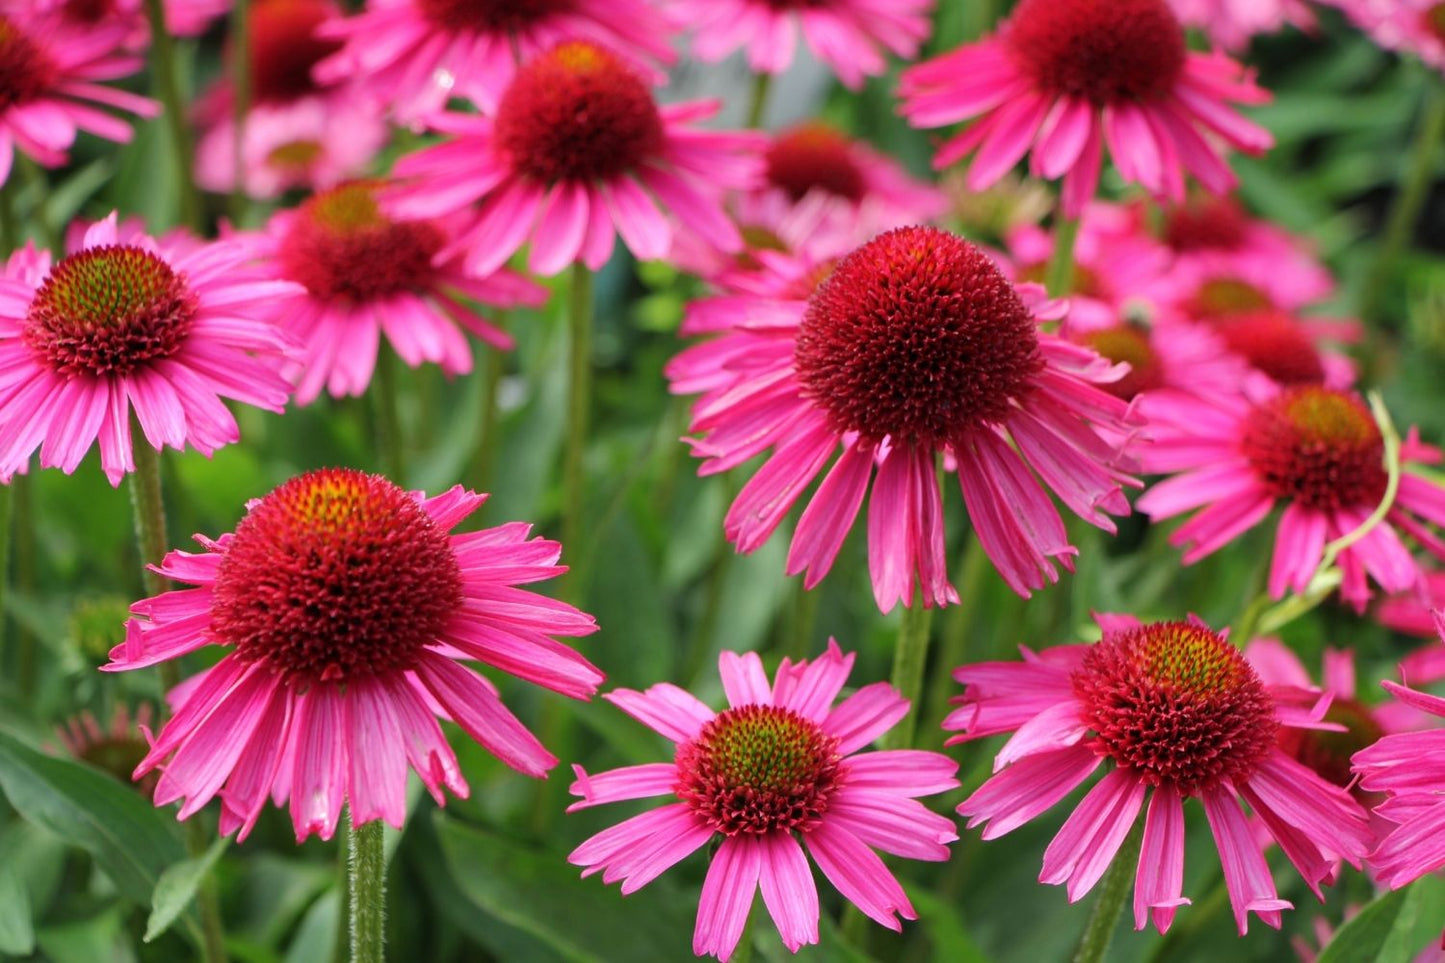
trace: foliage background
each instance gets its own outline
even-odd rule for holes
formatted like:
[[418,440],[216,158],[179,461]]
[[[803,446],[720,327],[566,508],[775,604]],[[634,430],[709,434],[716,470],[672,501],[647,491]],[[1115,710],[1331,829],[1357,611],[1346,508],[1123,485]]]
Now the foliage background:
[[[58,745],[53,728],[83,709],[105,720],[117,705],[160,698],[152,673],[98,674],[108,648],[120,640],[125,605],[142,594],[127,493],[109,488],[92,457],[73,477],[42,470],[16,482],[17,535],[0,692],[0,956],[68,962],[185,960],[193,955],[187,867],[172,809],[158,811],[115,775],[38,751]],[[831,576],[807,597],[782,574],[785,538],[775,537],[753,556],[736,557],[722,539],[721,517],[738,481],[700,478],[681,443],[686,408],[666,393],[661,367],[680,346],[673,332],[696,283],[659,264],[635,265],[622,249],[599,277],[593,430],[587,453],[587,538],[564,549],[602,630],[580,647],[620,687],[673,679],[717,706],[716,651],[761,649],[770,668],[784,653],[817,654],[831,635],[860,654],[855,684],[886,678],[899,618],[879,616],[868,588],[863,539],[851,538]],[[618,806],[563,816],[569,761],[594,769],[665,758],[665,743],[604,702],[574,704],[500,677],[504,697],[565,762],[544,785],[513,774],[465,738],[453,739],[473,794],[441,809],[415,791],[405,833],[390,835],[388,950],[395,960],[615,961],[686,958],[705,862],[692,858],[627,900],[564,862],[569,849],[628,810]],[[1319,36],[1289,33],[1257,43],[1250,56],[1276,101],[1254,113],[1280,142],[1265,159],[1236,161],[1250,207],[1311,240],[1343,282],[1335,313],[1350,313],[1425,98],[1442,96],[1440,76],[1382,51],[1326,12]],[[1071,530],[1081,550],[1077,575],[1025,602],[1004,587],[961,528],[950,532],[951,574],[972,593],[935,621],[935,647],[920,732],[934,731],[955,688],[946,671],[960,661],[1011,657],[1017,644],[1050,645],[1087,635],[1089,610],[1125,610],[1165,618],[1193,611],[1217,626],[1234,620],[1255,590],[1268,549],[1265,532],[1186,570],[1160,530],[1134,518],[1113,541],[1082,525]],[[435,369],[399,370],[408,486],[434,491],[460,481],[493,493],[473,525],[529,519],[557,535],[566,354],[559,296],[545,310],[510,313],[519,348],[507,357],[480,353],[476,375],[447,382]],[[1062,819],[1064,808],[988,845],[965,830],[949,864],[897,866],[923,919],[897,938],[875,927],[865,946],[848,947],[832,923],[841,907],[824,886],[824,942],[799,958],[1027,962],[1067,958],[1090,907],[1035,881],[1043,849]],[[380,471],[369,404],[323,400],[280,416],[240,410],[243,441],[207,459],[194,454],[164,458],[171,544],[232,529],[245,503],[303,469],[340,464]],[[284,812],[268,810],[246,844],[213,849],[234,959],[304,963],[332,958],[340,919],[336,843],[295,844]],[[1419,423],[1427,441],[1445,440],[1445,191],[1436,190],[1365,360],[1400,425]],[[1281,895],[1297,903],[1279,934],[1258,923],[1240,940],[1218,886],[1218,859],[1194,818],[1184,888],[1195,899],[1166,940],[1120,927],[1111,959],[1280,961],[1321,912],[1337,924],[1345,907],[1371,900],[1370,883],[1351,872],[1319,908],[1295,875],[1280,873]],[[76,215],[140,214],[155,231],[177,222],[174,173],[162,123],[148,123],[124,149],[83,138],[68,169],[22,184],[16,201],[38,239]],[[807,81],[806,73],[777,89],[771,117],[825,116],[925,173],[932,135],[908,129],[893,112],[895,75],[875,80],[858,96]],[[1445,883],[1427,880],[1374,906],[1334,949],[1334,959],[1405,960],[1445,923]],[[1287,640],[1314,667],[1324,644],[1357,648],[1366,680],[1388,675],[1415,643],[1329,605],[1288,627]],[[931,51],[946,50],[981,28],[988,4],[944,2]],[[992,743],[954,749],[964,789],[932,801],[945,813],[988,775]],[[712,72],[685,65],[678,84],[725,90],[740,117],[747,88],[736,64]],[[216,30],[186,52],[192,89],[221,69]],[[495,442],[483,446],[489,378],[498,382]],[[768,926],[755,929],[761,959],[788,958]],[[156,908],[179,921],[146,943],[147,923]],[[242,222],[262,224],[267,210],[253,205]]]

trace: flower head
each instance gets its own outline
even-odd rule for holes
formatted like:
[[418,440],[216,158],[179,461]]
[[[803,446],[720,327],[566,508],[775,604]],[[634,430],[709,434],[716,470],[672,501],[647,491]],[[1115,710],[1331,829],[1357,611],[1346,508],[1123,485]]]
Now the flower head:
[[552,275],[578,260],[595,270],[609,258],[617,234],[641,260],[667,256],[674,229],[663,209],[721,250],[737,251],[742,238],[723,212],[717,195],[725,188],[751,186],[759,168],[756,135],[698,131],[686,124],[714,113],[717,105],[697,102],[658,106],[646,79],[621,57],[589,41],[568,41],[523,64],[502,96],[495,117],[438,113],[430,123],[452,139],[403,158],[395,168],[402,185],[393,192],[390,206],[398,216],[431,217],[463,210],[480,201],[474,221],[441,255],[464,251],[466,268],[479,275],[493,272],[531,238],[530,269]]
[[1184,24],[1205,30],[1213,41],[1233,51],[1239,51],[1246,47],[1254,36],[1276,34],[1288,24],[1303,28],[1313,27],[1314,17],[1303,0],[1170,0],[1171,7]]
[[0,185],[8,178],[17,147],[40,164],[52,168],[63,164],[79,129],[114,142],[128,142],[133,132],[127,123],[97,109],[96,105],[114,107],[147,119],[160,111],[156,102],[98,83],[131,75],[142,67],[142,58],[122,51],[129,27],[116,21],[83,30],[67,22],[60,11],[11,4],[0,17]]
[[1268,689],[1236,647],[1197,621],[1142,624],[1128,616],[1102,616],[1103,639],[1092,645],[1059,647],[1036,654],[1024,648],[1024,663],[984,663],[961,667],[953,674],[966,688],[943,728],[962,732],[952,742],[1014,731],[995,760],[995,775],[958,807],[971,826],[987,823],[983,839],[998,837],[1037,817],[1081,785],[1103,764],[1109,770],[1085,795],[1045,852],[1040,882],[1066,885],[1071,902],[1083,897],[1103,875],[1149,799],[1135,886],[1135,929],[1143,929],[1151,919],[1161,932],[1168,929],[1183,898],[1184,799],[1200,799],[1218,848],[1236,921],[1243,935],[1250,911],[1275,928],[1288,902],[1280,900],[1258,844],[1248,831],[1240,801],[1248,803],[1316,894],[1340,858],[1358,867],[1370,842],[1366,814],[1344,789],[1331,785],[1280,750],[1277,740],[1281,730],[1320,727],[1324,700],[1307,709],[1312,694]]
[[671,63],[675,56],[668,42],[671,31],[665,18],[646,0],[372,0],[360,15],[330,20],[321,33],[345,45],[317,67],[316,75],[324,82],[356,84],[362,97],[389,105],[401,122],[421,121],[443,109],[450,97],[465,97],[493,114],[519,66],[560,43],[576,40],[598,43],[616,51],[639,66]]
[[495,686],[457,660],[476,660],[570,697],[587,699],[604,677],[587,661],[551,636],[581,636],[596,630],[592,618],[570,606],[515,587],[561,574],[557,543],[527,539],[530,526],[516,523],[457,535],[446,534],[486,499],[457,487],[431,499],[353,469],[324,469],[295,477],[253,504],[234,532],[214,541],[200,537],[203,553],[171,552],[157,570],[164,576],[196,586],[137,602],[123,643],[111,651],[110,672],[142,668],[215,644],[228,650],[216,665],[191,681],[135,775],[162,769],[154,800],[160,805],[184,798],[179,817],[185,819],[219,794],[222,800],[221,832],[248,835],[268,797],[289,804],[298,842],[313,832],[330,839],[346,802],[357,825],[377,818],[401,826],[408,768],[414,769],[440,805],[446,789],[464,798],[469,789],[434,715],[437,708],[511,768],[538,778],[557,762],[501,703]]
[[761,546],[841,447],[842,451],[801,516],[789,551],[788,573],[803,573],[810,589],[827,573],[860,509],[876,470],[868,517],[870,567],[876,600],[885,612],[922,589],[925,606],[957,601],[945,573],[941,494],[935,465],[939,454],[951,458],[982,545],[1010,585],[1022,594],[1058,578],[1054,562],[1068,566],[1074,550],[1044,486],[1054,490],[1073,511],[1099,527],[1112,527],[1104,512],[1127,513],[1119,446],[1103,438],[1127,438],[1126,404],[1097,387],[1124,374],[1091,351],[1040,330],[1039,316],[1058,318],[1057,305],[1042,305],[1037,286],[1014,287],[980,249],[946,232],[917,226],[884,233],[803,282],[792,299],[734,299],[735,319],[727,334],[684,351],[667,369],[675,392],[706,391],[694,408],[694,452],[706,458],[704,473],[727,470],[772,447],[774,453],[739,494],[725,520],[727,536],[745,553]]
[[779,74],[787,70],[795,58],[799,31],[813,54],[830,68],[848,89],[860,89],[865,79],[886,72],[888,51],[905,60],[915,57],[922,42],[928,37],[934,0],[715,0],[663,0],[678,22],[693,27],[693,51],[700,60],[710,63],[721,61],[739,48],[745,51],[749,67],[756,73]]
[[269,323],[269,312],[301,290],[290,282],[266,280],[252,264],[250,248],[236,240],[200,244],[186,237],[155,239],[118,230],[115,214],[87,229],[80,249],[51,265],[48,256],[26,253],[12,258],[0,288],[6,296],[0,315],[0,475],[7,477],[25,466],[32,452],[41,445],[41,465],[72,472],[98,438],[102,467],[113,485],[133,468],[129,414],[133,410],[147,442],[154,448],[191,446],[207,454],[238,439],[237,421],[220,399],[227,398],[279,412],[290,394],[290,385],[276,370],[291,341]]
[[[1445,834],[1439,830],[1445,822],[1445,728],[1436,727],[1425,731],[1388,735],[1353,756],[1353,769],[1360,777],[1360,786],[1366,791],[1384,793],[1388,798],[1375,811],[1392,826],[1368,858],[1379,880],[1390,888],[1399,888],[1428,873],[1445,869]],[[1385,680],[1381,683],[1400,703],[1436,719],[1445,720],[1445,699]]]
[[407,364],[438,363],[448,375],[469,373],[473,355],[464,334],[468,331],[498,350],[511,349],[513,339],[480,316],[465,300],[496,306],[539,305],[547,296],[544,289],[506,269],[488,277],[471,276],[452,260],[435,264],[434,256],[453,236],[451,220],[394,220],[381,210],[377,198],[381,183],[353,182],[310,197],[296,209],[277,212],[256,248],[274,275],[303,285],[308,295],[280,318],[282,325],[302,343],[296,401],[308,405],[325,387],[333,396],[360,395],[370,382],[382,333]]
[[[1146,472],[1181,474],[1154,485],[1138,502],[1138,508],[1158,520],[1204,508],[1170,537],[1173,544],[1184,547],[1186,565],[1206,556],[1264,520],[1275,506],[1282,506],[1268,586],[1272,597],[1281,599],[1287,590],[1305,592],[1321,563],[1326,543],[1354,531],[1376,510],[1387,492],[1384,438],[1368,407],[1353,393],[1315,385],[1286,388],[1258,383],[1253,395],[1205,399],[1174,392],[1158,392],[1148,396],[1140,407],[1149,420],[1151,443],[1140,457]],[[1392,593],[1414,587],[1423,574],[1399,536],[1411,534],[1434,553],[1445,552],[1445,544],[1429,532],[1429,523],[1445,524],[1445,487],[1406,471],[1384,520],[1339,554],[1343,598],[1362,611],[1370,595],[1367,577]],[[1439,452],[1412,437],[1402,446],[1402,464],[1438,461]]]
[[1187,51],[1183,28],[1164,0],[1022,0],[995,35],[906,70],[902,79],[903,112],[916,127],[936,127],[977,118],[971,127],[945,144],[934,159],[940,168],[976,151],[967,184],[977,190],[995,182],[1031,150],[1031,172],[1048,180],[1063,177],[1064,211],[1076,218],[1096,191],[1105,143],[1121,176],[1160,197],[1183,200],[1186,170],[1213,193],[1225,193],[1236,181],[1219,152],[1220,144],[1259,154],[1273,144],[1269,132],[1236,114],[1228,103],[1259,103],[1268,97],[1236,63],[1222,54],[1200,54]]
[[908,858],[937,861],[949,858],[946,844],[957,838],[950,821],[929,811],[917,798],[957,787],[955,763],[939,753],[909,750],[859,752],[906,715],[909,703],[885,682],[865,686],[834,707],[855,659],[830,641],[828,650],[813,662],[784,659],[770,686],[758,655],[723,652],[718,665],[730,708],[716,713],[686,691],[664,682],[642,692],[619,689],[603,697],[675,743],[675,760],[591,774],[577,766],[572,792],[582,798],[568,811],[614,801],[670,796],[677,801],[626,820],[584,841],[568,858],[588,875],[602,870],[604,882],[622,881],[622,894],[632,893],[690,854],[716,839],[699,907],[692,950],[726,960],[735,949],[758,888],[787,948],[818,942],[818,896],[803,846],[832,884],[870,918],[891,929],[902,930],[897,917],[916,918],[906,894],[873,849]]

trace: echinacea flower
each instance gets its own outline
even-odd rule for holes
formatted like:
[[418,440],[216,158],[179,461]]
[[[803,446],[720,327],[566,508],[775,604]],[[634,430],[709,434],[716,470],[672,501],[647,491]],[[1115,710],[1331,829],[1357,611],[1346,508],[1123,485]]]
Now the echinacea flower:
[[[1165,208],[1159,239],[1174,253],[1177,263],[1184,265],[1201,258],[1208,264],[1195,275],[1226,277],[1242,275],[1242,279],[1262,285],[1270,304],[1292,310],[1330,296],[1335,282],[1315,254],[1308,240],[1291,234],[1271,222],[1252,216],[1234,195],[1217,196],[1193,191],[1184,203]],[[1155,216],[1151,206],[1141,203],[1132,207],[1137,230],[1143,231]],[[1251,271],[1249,265],[1267,265],[1271,271]],[[1230,270],[1229,265],[1245,265],[1237,271]]]
[[1320,0],[1340,9],[1378,44],[1384,48],[1413,54],[1436,70],[1445,70],[1445,3],[1440,0]]
[[0,185],[7,181],[17,148],[43,166],[56,167],[64,164],[79,129],[118,143],[128,142],[133,134],[129,124],[101,110],[96,105],[113,107],[144,118],[155,117],[161,108],[155,101],[98,83],[135,74],[142,66],[141,58],[122,51],[128,29],[115,22],[82,30],[66,23],[61,13],[10,4],[0,16],[0,61],[6,70],[0,93]]
[[980,249],[942,230],[913,226],[884,233],[841,259],[804,300],[742,303],[734,325],[721,336],[685,350],[666,369],[674,392],[706,391],[693,408],[694,453],[704,457],[703,474],[728,470],[772,448],[773,454],[744,486],[725,518],[725,534],[744,553],[764,543],[820,474],[824,477],[799,518],[786,564],[811,589],[827,574],[871,487],[867,548],[875,598],[885,612],[900,601],[909,606],[920,586],[925,607],[958,600],[946,577],[938,457],[950,458],[981,545],[1008,583],[1022,595],[1058,578],[1056,563],[1070,568],[1074,552],[1048,490],[1089,523],[1112,531],[1107,514],[1128,513],[1120,485],[1129,484],[1119,443],[1130,435],[1126,404],[1100,387],[1124,374],[1092,351],[1039,329],[1040,318],[1058,319],[1063,305],[1045,302],[1037,284],[1014,288]]
[[370,0],[365,10],[354,16],[332,18],[321,30],[323,37],[341,42],[341,49],[317,65],[316,77],[324,83],[354,85],[358,96],[389,106],[399,121],[418,122],[441,110],[452,97],[467,98],[488,113],[494,113],[519,65],[566,41],[579,40],[602,44],[640,65],[673,62],[669,23],[647,0]]
[[[1394,825],[1368,858],[1380,882],[1391,888],[1399,888],[1428,873],[1445,870],[1445,728],[1438,726],[1427,730],[1389,735],[1355,754],[1352,765],[1364,790],[1383,793],[1389,798],[1376,809],[1377,814]],[[1403,704],[1445,722],[1445,699],[1385,680],[1380,684]]]
[[296,402],[309,405],[324,388],[336,397],[362,394],[371,380],[382,334],[410,367],[436,362],[448,376],[470,372],[473,356],[464,333],[468,331],[499,351],[512,348],[512,338],[477,313],[467,299],[497,307],[542,304],[546,290],[506,269],[484,278],[467,274],[453,261],[435,263],[432,258],[452,234],[446,220],[396,221],[380,211],[376,197],[380,182],[354,182],[310,197],[297,208],[276,213],[255,247],[273,275],[305,286],[306,295],[277,316],[278,323],[301,342]]
[[[319,36],[318,27],[339,11],[333,0],[260,0],[248,9],[248,103],[239,153],[231,71],[227,71],[198,100],[195,112],[200,131],[195,160],[197,184],[211,191],[224,192],[237,188],[237,160],[241,165],[240,185],[250,197],[267,198],[295,188],[323,189],[362,173],[389,135],[381,113],[348,88],[323,89],[312,75],[316,64],[339,48],[339,42]],[[226,59],[234,59],[235,48],[227,47]]]
[[310,835],[333,836],[343,804],[349,805],[354,826],[380,818],[399,828],[404,821],[407,772],[413,769],[441,806],[445,789],[462,798],[470,791],[435,716],[442,714],[512,769],[540,779],[557,761],[502,703],[495,685],[461,661],[478,661],[571,698],[588,699],[603,679],[601,672],[553,636],[583,636],[595,631],[594,619],[569,605],[516,587],[561,575],[558,543],[530,538],[523,522],[449,536],[487,498],[457,487],[430,498],[354,469],[322,469],[293,478],[252,504],[234,532],[214,540],[197,536],[205,552],[170,552],[156,571],[191,586],[137,602],[123,643],[113,648],[107,671],[137,670],[214,645],[227,650],[218,663],[184,683],[171,717],[134,773],[137,778],[159,767],[155,804],[184,799],[178,818],[185,819],[220,795],[220,833],[247,836],[269,798],[288,805],[298,842]]
[[[133,712],[125,703],[117,703],[107,725],[103,726],[89,709],[67,719],[64,725],[56,728],[56,734],[70,755],[123,780],[129,776],[150,747],[141,733],[148,731],[154,714],[151,703],[140,703]],[[139,782],[139,789],[147,798],[151,797],[160,774],[150,773]]]
[[1084,796],[1045,851],[1040,882],[1066,885],[1071,903],[1088,893],[1108,868],[1148,802],[1134,887],[1134,927],[1167,930],[1184,898],[1185,799],[1201,802],[1215,842],[1239,933],[1246,933],[1249,912],[1276,929],[1289,902],[1280,899],[1259,845],[1249,829],[1241,803],[1248,804],[1316,895],[1340,859],[1358,867],[1370,844],[1366,812],[1344,789],[1330,784],[1279,749],[1280,729],[1319,728],[1323,701],[1307,709],[1312,694],[1269,690],[1237,648],[1199,622],[1142,623],[1129,616],[1100,616],[1103,639],[1091,645],[1058,646],[1038,653],[1025,649],[1022,663],[994,662],[962,666],[953,675],[966,688],[943,727],[960,733],[950,743],[1013,732],[995,759],[995,774],[958,807],[970,828],[985,822],[984,840],[996,838],[1035,819],[1081,785],[1103,765],[1108,771]]
[[[1305,592],[1321,564],[1326,544],[1358,529],[1383,501],[1388,482],[1383,436],[1369,409],[1355,394],[1320,386],[1283,388],[1261,381],[1250,394],[1207,398],[1162,391],[1147,395],[1140,408],[1148,419],[1151,443],[1139,455],[1146,473],[1180,473],[1157,483],[1137,501],[1137,508],[1158,521],[1203,508],[1169,537],[1172,544],[1185,548],[1184,564],[1200,560],[1264,521],[1274,508],[1282,506],[1268,582],[1269,596],[1279,599],[1289,590]],[[1411,464],[1439,461],[1439,451],[1416,440],[1412,434],[1400,449],[1403,472],[1398,493],[1384,520],[1338,554],[1342,597],[1362,612],[1370,596],[1369,579],[1391,593],[1414,588],[1423,572],[1399,536],[1409,534],[1435,555],[1445,557],[1445,543],[1430,531],[1430,524],[1445,525],[1445,487],[1407,470]]]
[[240,437],[236,421],[222,397],[277,412],[283,409],[291,388],[276,368],[292,342],[269,322],[269,312],[303,290],[296,284],[263,278],[247,245],[237,241],[197,242],[189,238],[155,240],[118,229],[115,214],[89,227],[80,248],[51,266],[47,254],[0,280],[0,477],[22,470],[33,451],[41,446],[40,464],[72,473],[98,438],[102,468],[113,486],[134,468],[131,431],[132,411],[150,447],[181,449],[188,445],[208,455]]
[[1096,192],[1105,144],[1120,176],[1159,197],[1183,200],[1186,170],[1211,192],[1226,193],[1237,181],[1219,152],[1222,145],[1257,154],[1273,145],[1269,132],[1238,114],[1229,103],[1258,104],[1269,98],[1242,67],[1223,53],[1203,54],[1187,51],[1183,28],[1164,0],[1022,0],[994,35],[906,70],[901,79],[902,113],[917,127],[933,128],[973,119],[970,128],[943,144],[934,161],[941,169],[973,153],[967,184],[975,190],[989,186],[1030,153],[1030,171],[1045,179],[1063,178],[1063,212],[1076,218]]
[[[149,27],[143,0],[32,0],[37,9],[53,10],[61,14],[67,23],[86,31],[119,23],[126,27],[132,45],[140,49],[149,39]],[[177,36],[195,36],[204,32],[213,21],[230,10],[232,0],[165,0],[163,11],[167,32]]]
[[749,67],[756,73],[778,74],[787,70],[795,58],[799,31],[813,54],[833,71],[847,88],[859,90],[867,77],[880,75],[887,70],[886,52],[911,61],[930,32],[930,17],[935,0],[829,0],[825,4],[812,0],[664,0],[678,21],[693,28],[692,50],[705,63],[716,63],[740,48],[744,50]]
[[1314,26],[1313,15],[1303,0],[1170,0],[1171,6],[1184,25],[1203,29],[1213,41],[1230,50],[1239,51],[1246,47],[1254,36],[1276,34],[1288,24],[1303,28]]
[[841,894],[877,923],[900,932],[899,917],[917,919],[906,893],[873,849],[904,858],[943,861],[957,836],[950,820],[928,810],[917,798],[956,788],[956,763],[940,753],[912,750],[859,752],[907,715],[910,703],[885,682],[865,686],[834,706],[855,661],[830,640],[828,650],[816,660],[783,660],[770,686],[758,654],[723,652],[718,664],[729,708],[716,713],[684,689],[664,682],[643,691],[618,689],[602,697],[676,744],[674,760],[589,774],[577,765],[572,793],[582,798],[569,811],[610,802],[668,796],[676,801],[626,820],[584,841],[567,857],[588,875],[602,870],[604,883],[622,881],[622,894],[631,894],[689,855],[715,840],[698,911],[692,951],[727,960],[737,946],[757,890],[789,950],[818,942],[819,900],[805,850]]
[[675,231],[669,215],[722,251],[737,251],[742,238],[721,207],[720,196],[725,189],[751,187],[758,172],[760,136],[750,132],[731,133],[693,129],[689,124],[717,112],[717,102],[689,102],[658,106],[645,78],[617,55],[591,42],[572,41],[549,50],[522,66],[502,96],[495,117],[442,113],[428,122],[451,139],[402,158],[393,171],[400,184],[390,195],[390,206],[399,217],[436,217],[480,204],[473,223],[437,256],[466,251],[465,268],[478,275],[494,272],[530,239],[529,269],[550,276],[577,261],[596,271],[608,260],[618,234],[640,260],[666,257]]

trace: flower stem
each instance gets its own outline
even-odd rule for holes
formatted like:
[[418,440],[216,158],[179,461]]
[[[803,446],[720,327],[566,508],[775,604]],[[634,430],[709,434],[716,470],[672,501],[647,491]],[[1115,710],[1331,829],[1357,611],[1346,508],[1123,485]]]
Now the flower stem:
[[1071,292],[1075,270],[1075,248],[1080,226],[1080,219],[1064,217],[1061,212],[1056,218],[1054,242],[1053,250],[1047,266],[1045,278],[1047,291],[1050,297],[1056,298],[1065,297]]
[[397,387],[396,357],[388,346],[382,345],[378,354],[373,392],[377,444],[383,472],[397,485],[405,487],[405,459],[403,453]]
[[348,819],[348,842],[349,924],[351,963],[384,963],[385,890],[385,862],[383,824],[381,820],[373,820],[358,827]]
[[926,666],[933,610],[924,606],[920,593],[903,612],[902,623],[895,649],[891,680],[892,684],[910,703],[909,711],[902,721],[884,737],[885,748],[898,749],[912,747],[920,710],[920,697],[924,672]]
[[[584,458],[590,416],[591,340],[593,317],[593,278],[586,266],[578,262],[571,269],[568,312],[569,340],[569,367],[566,448],[564,454],[564,499],[562,524],[564,556],[579,560],[584,557],[581,544],[585,495]],[[575,563],[564,582],[564,594],[574,603],[579,602],[582,592],[581,573]]]
[[244,158],[245,136],[251,97],[250,63],[251,59],[250,0],[234,0],[229,26],[229,36],[232,56],[231,77],[233,92],[233,135],[232,163],[234,181],[230,197],[230,213],[237,227],[243,226],[248,206],[248,199],[244,184]]
[[1360,317],[1368,324],[1380,323],[1385,299],[1399,259],[1408,245],[1429,194],[1440,149],[1445,140],[1445,85],[1431,81],[1423,112],[1409,156],[1404,177],[1391,205],[1377,255],[1362,285],[1359,304]]
[[[479,492],[489,491],[492,472],[497,450],[499,446],[498,427],[500,416],[500,384],[505,374],[505,356],[503,352],[490,346],[485,349],[485,368],[478,433],[479,439],[468,472],[468,487]],[[493,321],[499,328],[503,326],[504,319],[499,312]]]
[[766,72],[759,72],[754,74],[746,125],[750,129],[761,128],[766,109],[773,78],[771,74]]
[[150,28],[155,81],[170,132],[179,196],[180,218],[185,225],[198,232],[203,231],[201,198],[194,180],[192,136],[186,113],[187,105],[182,95],[174,41],[166,27],[162,0],[145,0],[145,8]]
[[[160,453],[146,442],[136,419],[132,417],[131,428],[135,469],[128,479],[141,558],[143,579],[147,595],[156,596],[168,590],[167,579],[149,567],[161,563],[167,548],[166,520],[162,491]],[[197,895],[203,938],[202,952],[205,963],[223,963],[227,960],[218,900],[213,879],[208,878],[202,883]],[[202,857],[208,846],[205,829],[197,819],[185,822],[183,833],[188,854],[193,858]],[[166,660],[158,664],[163,689],[168,692],[181,682],[176,660]]]
[[977,612],[985,577],[991,567],[986,555],[976,540],[971,542],[965,550],[962,573],[959,578],[959,603],[950,608],[944,623],[938,665],[939,670],[931,679],[926,703],[928,724],[942,721],[948,710],[949,698],[953,695],[956,684],[952,678],[952,670],[963,663],[967,656],[968,635],[973,615]]
[[1100,963],[1104,960],[1115,930],[1128,898],[1130,887],[1136,872],[1143,832],[1143,820],[1137,820],[1117,852],[1100,885],[1100,893],[1087,922],[1076,953],[1073,959],[1074,963]]

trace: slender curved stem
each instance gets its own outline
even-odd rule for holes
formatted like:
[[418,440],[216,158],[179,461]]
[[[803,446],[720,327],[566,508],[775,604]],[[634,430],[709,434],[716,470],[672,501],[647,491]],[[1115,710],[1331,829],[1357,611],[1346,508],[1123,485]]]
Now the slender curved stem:
[[349,923],[351,963],[384,963],[385,911],[385,862],[383,824],[379,818],[357,827],[348,819],[348,839]]
[[246,129],[251,97],[251,55],[250,0],[234,0],[229,26],[229,35],[232,56],[231,77],[233,92],[233,126],[234,130],[232,163],[235,176],[230,199],[231,216],[238,227],[243,225],[249,201],[244,185],[244,156]]
[[1060,213],[1056,219],[1054,235],[1054,248],[1048,263],[1045,277],[1047,290],[1050,297],[1058,298],[1067,296],[1072,290],[1075,268],[1075,248],[1080,226],[1080,218],[1067,218]]
[[406,467],[401,434],[396,366],[398,360],[388,345],[382,345],[378,354],[372,398],[375,409],[375,422],[378,448],[383,471],[393,482],[404,487]]
[[[569,371],[566,446],[564,458],[563,552],[578,560],[584,557],[582,550],[583,519],[585,506],[584,456],[589,428],[591,377],[591,340],[593,320],[593,280],[591,272],[580,262],[573,265],[571,272],[568,311],[569,345]],[[581,599],[581,574],[575,564],[564,583],[564,594],[575,603]]]
[[[478,492],[489,491],[493,467],[499,443],[498,428],[500,417],[500,384],[505,374],[505,356],[503,352],[489,346],[485,350],[485,381],[482,387],[481,409],[478,431],[479,437],[468,472],[469,487]],[[500,312],[493,319],[495,326],[503,327],[505,319]]]
[[[160,453],[146,442],[137,421],[132,417],[133,455],[136,469],[128,478],[141,559],[144,583],[148,596],[163,594],[169,587],[166,578],[149,567],[161,563],[167,548],[166,519],[162,491]],[[214,880],[209,878],[202,883],[197,895],[201,921],[203,959],[208,963],[225,963],[224,935]],[[183,833],[188,854],[193,858],[202,856],[208,847],[206,831],[198,819],[185,821]],[[167,660],[158,664],[163,687],[168,692],[181,682],[176,660]]]
[[1390,207],[1377,255],[1362,285],[1359,303],[1359,314],[1366,323],[1375,324],[1380,322],[1386,296],[1398,262],[1407,247],[1427,199],[1441,148],[1445,141],[1445,85],[1432,80],[1401,184]]
[[203,229],[203,205],[194,179],[193,146],[192,135],[187,116],[187,104],[182,94],[174,41],[166,27],[162,0],[145,0],[144,4],[150,27],[155,81],[169,130],[175,166],[181,221],[197,233]]
[[761,128],[765,114],[773,79],[771,74],[764,72],[754,73],[746,124],[748,128]]
[[1100,885],[1100,892],[1086,925],[1073,961],[1077,963],[1102,963],[1126,903],[1137,868],[1143,832],[1143,820],[1137,820],[1116,854]]
[[920,595],[915,597],[912,604],[904,609],[901,626],[895,649],[891,680],[892,684],[910,703],[908,715],[884,737],[885,748],[898,749],[912,747],[920,710],[920,696],[930,640],[933,610],[924,606]]

